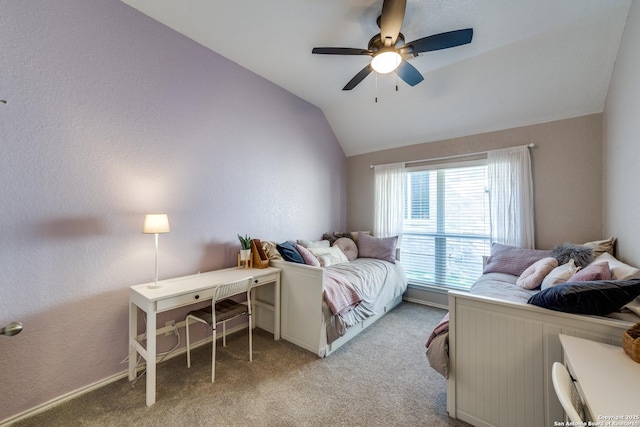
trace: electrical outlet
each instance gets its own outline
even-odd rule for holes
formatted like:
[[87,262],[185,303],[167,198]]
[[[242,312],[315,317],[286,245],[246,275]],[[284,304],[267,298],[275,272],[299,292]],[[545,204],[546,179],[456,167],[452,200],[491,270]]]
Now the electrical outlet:
[[175,321],[176,320],[166,321],[165,326],[165,327],[170,329],[165,332],[165,336],[170,336],[175,334]]

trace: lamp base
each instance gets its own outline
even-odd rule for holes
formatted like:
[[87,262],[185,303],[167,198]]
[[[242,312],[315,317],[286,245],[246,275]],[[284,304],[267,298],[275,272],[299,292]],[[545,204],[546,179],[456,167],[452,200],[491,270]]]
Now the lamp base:
[[157,289],[163,287],[163,284],[156,282],[155,283],[149,284],[147,287],[150,289]]

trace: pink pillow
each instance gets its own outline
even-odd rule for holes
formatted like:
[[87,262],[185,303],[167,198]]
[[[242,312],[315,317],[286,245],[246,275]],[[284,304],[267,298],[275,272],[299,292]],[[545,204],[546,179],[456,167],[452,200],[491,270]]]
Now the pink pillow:
[[483,273],[501,273],[510,274],[515,276],[519,276],[530,266],[541,259],[550,256],[550,251],[546,250],[541,250],[521,248],[501,244],[497,243],[493,243],[491,247],[491,254],[487,261]]
[[356,243],[350,238],[346,237],[342,237],[337,239],[332,245],[341,249],[346,256],[349,261],[354,261],[358,256],[358,249]]
[[569,278],[567,282],[578,282],[591,281],[608,280],[612,280],[613,276],[609,266],[608,262],[601,262],[597,263],[593,263],[582,269]]
[[374,258],[384,260],[392,263],[396,263],[395,254],[397,244],[398,236],[383,238],[378,238],[370,236],[359,231],[358,238],[358,256],[364,258]]
[[320,267],[320,263],[318,259],[306,248],[299,244],[294,245],[302,257],[305,263],[305,264],[313,266]]
[[530,266],[520,275],[516,282],[517,285],[525,289],[534,289],[541,285],[543,280],[552,270],[558,266],[558,262],[556,258],[552,257],[547,257],[541,259]]

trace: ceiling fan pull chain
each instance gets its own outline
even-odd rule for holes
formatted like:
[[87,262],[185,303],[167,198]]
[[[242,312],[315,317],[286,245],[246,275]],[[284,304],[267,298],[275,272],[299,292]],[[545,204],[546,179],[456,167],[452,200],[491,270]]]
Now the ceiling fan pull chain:
[[375,76],[375,103],[379,102],[378,101],[378,74],[376,71]]

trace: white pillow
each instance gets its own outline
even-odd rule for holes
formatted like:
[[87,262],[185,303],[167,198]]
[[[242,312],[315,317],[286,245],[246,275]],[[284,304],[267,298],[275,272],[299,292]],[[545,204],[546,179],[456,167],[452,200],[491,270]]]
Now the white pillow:
[[281,260],[283,259],[281,255],[277,249],[277,244],[276,242],[268,241],[261,241],[262,247],[265,252],[266,252],[269,259],[274,259]]
[[313,241],[309,240],[297,240],[297,244],[298,244],[308,249],[311,248],[323,248],[330,247],[330,241],[328,240]]
[[516,282],[516,285],[528,290],[534,289],[541,285],[543,280],[552,270],[558,266],[558,262],[556,258],[552,257],[547,257],[541,259],[530,266],[519,276]]
[[324,267],[349,261],[344,253],[339,247],[336,246],[332,247],[307,248],[318,260],[323,268]]
[[624,308],[626,308],[630,310],[636,314],[636,315],[640,316],[640,297],[637,297],[632,301],[624,306]]
[[568,279],[576,273],[580,269],[575,264],[574,260],[570,259],[567,263],[561,265],[553,269],[543,280],[541,286],[542,290],[561,284],[566,283]]
[[636,278],[640,278],[640,269],[633,267],[618,260],[613,256],[606,252],[595,258],[594,262],[608,262],[610,269],[614,276],[616,280],[626,280]]

